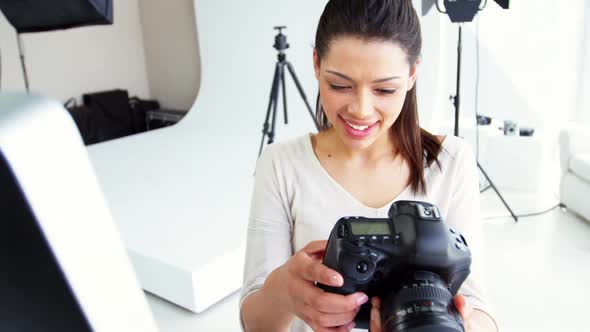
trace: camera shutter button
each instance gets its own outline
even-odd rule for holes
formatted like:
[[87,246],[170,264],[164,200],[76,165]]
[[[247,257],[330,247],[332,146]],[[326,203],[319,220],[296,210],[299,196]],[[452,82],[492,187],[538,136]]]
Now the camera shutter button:
[[357,264],[356,268],[359,273],[363,273],[367,272],[369,266],[368,265],[365,261],[361,261]]

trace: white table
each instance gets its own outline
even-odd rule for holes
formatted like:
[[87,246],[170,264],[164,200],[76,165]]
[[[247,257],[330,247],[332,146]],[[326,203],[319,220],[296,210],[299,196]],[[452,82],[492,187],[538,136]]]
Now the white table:
[[[544,134],[537,131],[533,136],[506,136],[499,130],[497,123],[487,126],[479,126],[477,133],[473,122],[462,118],[460,136],[470,143],[475,154],[477,152],[476,148],[477,136],[479,136],[479,162],[498,189],[508,189],[520,192],[537,192],[544,188],[551,179],[546,179],[550,174],[552,162],[550,153],[552,148]],[[447,122],[442,124],[437,133],[453,135],[453,123]]]
[[197,314],[183,308],[154,295],[146,293],[146,297],[160,331],[163,332],[179,332],[214,331],[241,332],[239,321],[239,310],[238,306],[239,300],[239,291],[233,293],[202,312]]
[[535,192],[539,190],[543,177],[544,166],[548,163],[541,138],[534,136],[529,137],[523,136],[493,136],[486,139],[486,153],[482,157],[481,164],[492,179],[497,187],[529,192]]

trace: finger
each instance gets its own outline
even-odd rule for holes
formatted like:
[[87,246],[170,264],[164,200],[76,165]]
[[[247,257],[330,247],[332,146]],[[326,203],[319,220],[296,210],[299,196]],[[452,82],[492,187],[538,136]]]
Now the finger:
[[375,297],[373,297],[371,302],[372,306],[370,314],[370,331],[374,331],[379,332],[382,330],[382,325],[380,311],[380,302],[379,298]]
[[300,250],[302,251],[309,255],[313,255],[324,252],[326,249],[328,241],[326,240],[321,240],[317,241],[313,241],[309,243],[303,248]]
[[375,296],[376,297],[372,297],[371,302],[372,307],[376,308],[377,310],[381,310],[381,301],[379,297]]
[[360,292],[355,293],[347,295],[343,295],[326,292],[323,292],[321,296],[317,297],[312,301],[311,305],[317,310],[321,312],[328,313],[332,313],[347,312],[355,310],[359,308],[368,301],[368,297],[364,293]]
[[366,295],[360,292],[347,295],[343,295],[324,291],[310,282],[300,278],[294,278],[293,281],[288,284],[289,291],[302,305],[307,304],[315,308],[315,310],[326,313],[339,313],[353,311],[369,300]]
[[305,280],[313,282],[319,282],[323,284],[335,287],[341,287],[344,282],[342,276],[338,272],[334,270],[329,268],[325,265],[320,262],[313,260],[308,257],[302,256],[304,257],[300,257],[301,263],[295,265],[303,269],[297,273]]
[[453,301],[463,320],[467,321],[472,314],[473,310],[466,297],[462,295],[456,295],[453,299]]
[[311,325],[316,325],[322,327],[336,327],[345,326],[353,321],[359,310],[354,310],[349,312],[333,313],[323,313],[316,310],[311,306],[307,305],[303,309],[303,315],[310,324]]
[[343,295],[334,293],[326,292],[319,288],[307,282],[304,281],[293,284],[295,291],[299,291],[300,297],[303,303],[309,305],[318,311],[326,313],[338,313],[352,311],[368,301],[367,296],[363,293],[359,292],[347,295]]

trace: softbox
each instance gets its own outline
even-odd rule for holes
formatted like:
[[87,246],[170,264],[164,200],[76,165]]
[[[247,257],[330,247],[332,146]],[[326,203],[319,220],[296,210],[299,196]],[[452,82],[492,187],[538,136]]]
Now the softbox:
[[113,9],[112,0],[4,0],[0,0],[0,11],[2,11],[9,22],[15,28],[18,33],[38,32],[65,29],[83,26],[94,25],[113,24]]

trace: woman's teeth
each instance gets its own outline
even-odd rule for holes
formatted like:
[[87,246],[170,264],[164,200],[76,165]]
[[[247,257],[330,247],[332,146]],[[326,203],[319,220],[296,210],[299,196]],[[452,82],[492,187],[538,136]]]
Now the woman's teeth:
[[370,126],[358,126],[350,123],[346,121],[345,121],[348,125],[354,129],[361,131],[363,131],[369,127]]

